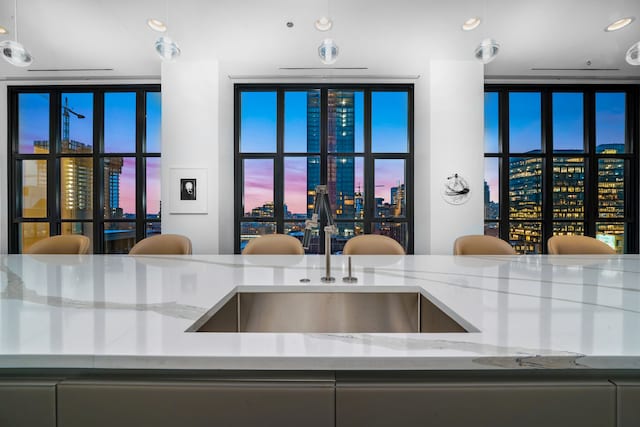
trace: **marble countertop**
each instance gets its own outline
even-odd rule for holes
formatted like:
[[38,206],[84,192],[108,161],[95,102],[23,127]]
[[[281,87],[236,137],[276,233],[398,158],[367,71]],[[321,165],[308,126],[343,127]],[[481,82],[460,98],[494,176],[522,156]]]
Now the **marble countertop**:
[[[501,369],[640,369],[640,259],[639,255],[607,256],[353,256],[355,284],[321,284],[325,259],[321,256],[236,256],[232,255],[156,256],[37,256],[1,255],[0,260],[0,368],[145,369],[426,370]],[[184,332],[202,315],[219,306],[235,291],[386,291],[400,288],[416,290],[475,332],[463,333],[360,333],[356,334],[286,333],[204,333]],[[346,256],[332,256],[333,274],[339,279],[346,274]]]

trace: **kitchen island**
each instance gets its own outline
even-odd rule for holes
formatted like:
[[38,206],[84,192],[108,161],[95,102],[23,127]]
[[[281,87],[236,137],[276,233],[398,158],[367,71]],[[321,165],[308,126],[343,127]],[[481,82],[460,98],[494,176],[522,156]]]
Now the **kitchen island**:
[[[345,283],[347,257],[332,256],[336,283],[323,284],[324,258],[320,256],[35,256],[5,255],[0,257],[0,395],[0,426],[4,412],[13,425],[29,414],[59,426],[94,425],[168,425],[190,413],[194,425],[203,425],[214,413],[221,425],[247,425],[260,418],[267,425],[390,425],[425,425],[427,418],[435,425],[561,425],[628,426],[640,423],[640,298],[640,257],[636,256],[352,256],[356,284]],[[457,331],[388,333],[346,332],[194,332],[239,293],[362,293],[413,292],[460,327]],[[18,411],[24,401],[42,401],[41,411]]]

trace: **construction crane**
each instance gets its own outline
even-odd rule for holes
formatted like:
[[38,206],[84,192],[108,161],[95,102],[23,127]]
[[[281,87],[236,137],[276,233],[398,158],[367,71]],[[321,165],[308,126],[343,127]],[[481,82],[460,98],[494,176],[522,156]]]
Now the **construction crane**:
[[63,111],[62,116],[63,114],[63,136],[62,141],[69,141],[69,118],[71,113],[79,119],[84,119],[85,116],[74,111],[68,106],[68,97],[65,97],[65,105],[62,106]]

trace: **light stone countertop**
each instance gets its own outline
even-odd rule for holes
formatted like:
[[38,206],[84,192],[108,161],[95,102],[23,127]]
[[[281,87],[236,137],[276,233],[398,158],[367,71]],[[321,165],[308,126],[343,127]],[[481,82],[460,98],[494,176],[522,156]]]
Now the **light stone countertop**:
[[[343,284],[339,279],[346,275],[346,256],[332,256],[334,284],[320,283],[325,261],[322,256],[251,256],[229,255],[151,256],[88,255],[84,256],[29,255],[1,255],[0,260],[0,368],[143,369],[370,370],[640,369],[640,255],[611,256],[352,256],[356,285]],[[396,289],[416,290],[474,333],[377,333],[373,334],[267,333],[197,333],[185,331],[204,314],[221,306],[236,291],[388,291]]]

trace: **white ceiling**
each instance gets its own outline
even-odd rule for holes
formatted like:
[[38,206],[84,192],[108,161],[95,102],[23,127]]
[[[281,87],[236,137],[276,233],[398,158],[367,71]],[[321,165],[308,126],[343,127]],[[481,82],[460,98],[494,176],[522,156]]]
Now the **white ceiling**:
[[[182,60],[217,59],[223,63],[242,64],[238,69],[254,74],[297,74],[339,75],[353,73],[360,75],[411,75],[419,72],[430,59],[471,59],[477,42],[490,35],[502,44],[498,58],[486,67],[486,76],[535,79],[556,76],[640,80],[640,67],[629,66],[624,59],[625,51],[640,38],[640,0],[306,0],[169,0],[169,35],[178,42],[183,52]],[[148,17],[165,18],[165,0],[18,0],[18,40],[29,49],[36,59],[28,69],[16,68],[0,60],[0,80],[49,79],[157,77],[160,73],[160,61],[152,49],[157,35],[145,25]],[[340,48],[339,58],[333,67],[366,67],[364,71],[325,70],[283,71],[279,67],[303,67],[326,68],[317,58],[317,48],[324,37],[333,38]],[[12,32],[0,39],[15,38],[12,19],[14,0],[0,0],[0,23]],[[607,24],[625,15],[639,18],[622,31],[610,33],[602,31]],[[335,27],[325,34],[314,30],[313,21],[325,13],[328,7]],[[459,26],[470,16],[483,16],[484,23],[473,32],[463,32]],[[53,69],[97,69],[114,71],[41,71]],[[588,69],[566,71],[536,70],[531,68],[551,68]],[[286,21],[294,22],[293,28],[287,28]]]

